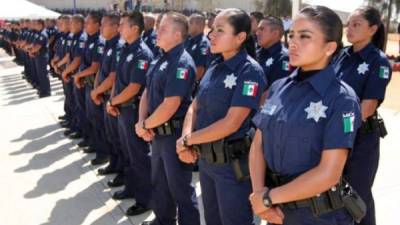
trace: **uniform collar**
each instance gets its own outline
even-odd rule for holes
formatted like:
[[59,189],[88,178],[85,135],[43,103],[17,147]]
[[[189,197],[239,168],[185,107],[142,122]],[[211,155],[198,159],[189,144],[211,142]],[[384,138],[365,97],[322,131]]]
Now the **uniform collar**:
[[265,49],[264,47],[263,50],[264,51],[265,51],[269,53],[269,54],[273,56],[277,54],[282,51],[282,43],[281,45],[280,41]]
[[184,52],[184,42],[183,42],[179,44],[173,48],[169,51],[167,52],[163,51],[163,55],[174,58],[178,58],[178,57],[182,52],[183,50]]
[[223,62],[231,71],[235,71],[235,70],[241,63],[243,61],[247,58],[247,54],[246,50],[242,49],[236,54],[236,55],[229,59]]
[[126,45],[129,50],[129,51],[134,52],[139,48],[141,42],[141,38],[140,37],[132,43],[130,44],[126,43]]
[[353,47],[350,48],[349,51],[351,53],[359,55],[363,60],[368,60],[368,57],[371,51],[375,48],[371,42],[369,44],[364,47],[364,48],[359,51],[355,53],[353,51]]
[[152,28],[144,32],[143,36],[146,36],[144,37],[151,35],[153,33],[154,29]]
[[115,35],[114,37],[109,40],[106,41],[106,45],[108,46],[112,46],[118,42],[120,38],[120,37],[119,35]]
[[197,35],[189,38],[189,40],[195,43],[201,41],[204,35],[205,34],[201,33]]
[[97,32],[91,35],[88,34],[88,39],[89,39],[92,40],[90,39],[95,39],[99,37],[100,34],[101,33]]
[[75,38],[78,38],[82,35],[83,31],[81,31],[75,34],[73,34],[74,39]]
[[[310,83],[314,90],[322,97],[325,95],[332,81],[336,79],[334,70],[332,66],[328,65],[327,67],[311,77],[302,82],[306,82]],[[299,69],[296,69],[290,76],[291,79],[296,83],[298,82],[296,78],[298,74]]]

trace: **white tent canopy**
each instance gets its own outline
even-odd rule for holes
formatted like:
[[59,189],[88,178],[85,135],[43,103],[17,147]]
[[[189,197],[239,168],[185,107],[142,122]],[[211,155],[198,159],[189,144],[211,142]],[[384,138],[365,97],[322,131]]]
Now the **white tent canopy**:
[[19,19],[25,18],[28,19],[38,19],[43,18],[41,19],[50,18],[57,18],[60,14],[51,10],[47,9],[46,8],[25,0],[13,0],[11,1],[3,2],[2,6],[0,8],[0,19],[14,20]]

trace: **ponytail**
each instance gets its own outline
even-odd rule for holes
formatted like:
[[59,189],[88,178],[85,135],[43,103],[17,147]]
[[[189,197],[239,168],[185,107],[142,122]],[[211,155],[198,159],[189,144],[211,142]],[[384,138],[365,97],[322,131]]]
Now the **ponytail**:
[[383,23],[380,23],[380,25],[378,25],[378,29],[377,30],[373,36],[372,38],[372,42],[375,47],[383,51],[385,39],[385,28]]
[[243,43],[242,48],[246,50],[248,55],[249,55],[254,58],[256,57],[256,43],[254,37],[252,35],[248,35],[246,41]]

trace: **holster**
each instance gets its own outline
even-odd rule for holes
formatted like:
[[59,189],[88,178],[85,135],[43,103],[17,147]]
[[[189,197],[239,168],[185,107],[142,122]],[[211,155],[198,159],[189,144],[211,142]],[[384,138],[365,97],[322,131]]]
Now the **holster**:
[[368,134],[373,132],[378,131],[381,138],[384,138],[388,133],[384,123],[384,121],[380,115],[376,112],[375,113],[375,114],[367,119],[366,121],[362,123],[361,127],[359,129],[360,134]]
[[224,139],[221,140],[203,144],[197,146],[200,154],[200,158],[206,161],[207,163],[215,165],[223,165],[230,164],[233,170],[237,181],[244,181],[249,179],[248,156],[251,143],[251,138],[247,136],[236,140],[228,141]]
[[132,107],[134,109],[138,109],[139,107],[140,100],[141,96],[135,96],[129,100],[128,101],[121,104],[120,103],[120,107],[124,108],[127,107]]
[[183,119],[172,119],[159,126],[154,128],[153,130],[157,136],[166,136],[173,135],[178,133],[178,130],[181,130],[183,125]]
[[95,79],[94,75],[89,75],[91,76],[87,76],[83,78],[83,83],[88,86],[92,88],[94,87],[94,83]]

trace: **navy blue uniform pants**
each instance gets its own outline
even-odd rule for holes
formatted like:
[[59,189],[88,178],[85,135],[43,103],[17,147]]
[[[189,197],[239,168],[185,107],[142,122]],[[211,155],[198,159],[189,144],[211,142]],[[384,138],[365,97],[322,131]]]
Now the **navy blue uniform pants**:
[[235,177],[231,164],[217,165],[210,164],[203,160],[199,160],[200,183],[202,191],[202,195],[206,224],[209,225],[253,225],[253,212],[249,200],[249,195],[252,193],[250,180],[238,182]]
[[[84,87],[80,88],[77,88],[75,84],[73,84],[73,93],[75,101],[75,104],[74,117],[77,122],[77,124],[84,137],[89,143],[90,146],[94,147],[94,142],[92,138],[90,138],[91,129],[90,124],[86,115],[86,110],[85,89]],[[73,79],[71,76],[71,80]]]
[[346,210],[342,209],[336,210],[332,212],[324,214],[318,217],[314,216],[310,208],[301,208],[299,209],[284,209],[283,212],[285,216],[284,220],[283,225],[352,225],[354,224],[353,220]]
[[137,108],[133,108],[132,106],[127,106],[125,107],[120,107],[120,114],[118,118],[120,138],[125,157],[129,157],[125,165],[124,178],[129,183],[125,183],[125,190],[131,193],[131,191],[127,188],[131,188],[137,203],[141,204],[143,206],[150,207],[149,203],[151,199],[151,165],[149,153],[149,145],[142,139],[137,136],[133,126],[137,123],[138,115]]
[[87,117],[91,127],[91,132],[90,136],[92,137],[94,146],[93,146],[96,151],[96,157],[106,157],[108,154],[108,148],[110,148],[109,142],[106,141],[105,127],[104,122],[104,114],[102,105],[96,105],[92,100],[90,94],[93,88],[87,85],[85,87],[86,115]]
[[191,184],[192,176],[192,171],[189,169],[180,161],[176,152],[176,141],[180,135],[179,134],[161,137],[156,137],[152,142],[152,155],[151,157],[152,173],[151,177],[153,190],[152,195],[153,201],[152,208],[156,216],[155,221],[155,225],[176,225],[176,216],[178,219],[178,223],[181,225],[199,225],[200,223],[198,207],[195,190]]
[[375,213],[375,209],[373,196],[371,191],[377,171],[379,162],[380,152],[379,148],[380,144],[380,139],[378,130],[367,134],[362,134],[358,133],[356,137],[354,147],[352,151],[349,159],[346,166],[346,171],[345,171],[348,181],[354,189],[358,192],[361,197],[365,202],[367,206],[367,214],[363,219],[360,224],[363,225],[376,225]]
[[[121,145],[119,137],[118,126],[118,121],[117,117],[114,117],[107,113],[106,107],[106,103],[103,103],[104,111],[104,120],[105,126],[106,140],[110,143],[111,147],[108,152],[110,156],[109,166],[113,169],[115,169],[119,174],[123,174],[123,161]],[[108,97],[105,97],[103,102],[105,102],[108,100]]]
[[68,117],[69,122],[71,123],[70,128],[73,132],[79,131],[78,122],[76,118],[76,111],[77,105],[76,107],[76,102],[74,94],[74,85],[72,80],[68,81],[70,82],[64,82],[65,100],[65,102],[66,108],[70,109],[67,111],[69,112]]
[[50,83],[49,78],[47,73],[47,69],[48,55],[46,54],[41,54],[43,55],[39,55],[34,58],[35,70],[35,75],[36,73],[38,87],[40,94],[50,94]]

